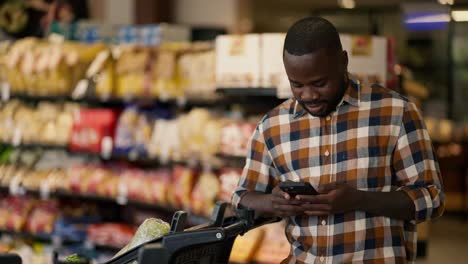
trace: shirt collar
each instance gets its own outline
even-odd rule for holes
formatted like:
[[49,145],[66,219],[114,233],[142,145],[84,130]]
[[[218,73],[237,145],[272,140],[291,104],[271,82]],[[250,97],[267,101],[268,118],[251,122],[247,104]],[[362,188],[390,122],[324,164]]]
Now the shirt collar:
[[[350,78],[347,88],[343,97],[339,105],[344,104],[342,103],[347,103],[352,106],[359,107],[360,101],[360,84],[359,80],[355,80]],[[293,102],[293,114],[294,118],[298,118],[302,116],[308,112],[300,105],[296,99],[294,99]]]

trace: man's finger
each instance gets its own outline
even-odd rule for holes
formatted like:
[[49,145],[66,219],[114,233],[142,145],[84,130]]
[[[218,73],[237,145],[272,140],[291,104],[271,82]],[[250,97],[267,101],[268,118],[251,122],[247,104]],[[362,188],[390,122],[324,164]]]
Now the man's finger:
[[273,196],[272,198],[272,202],[274,203],[288,205],[299,205],[303,204],[303,201],[298,200],[294,199],[287,200],[282,197]]
[[335,182],[331,183],[325,184],[319,186],[318,188],[318,192],[322,194],[325,194],[337,188],[338,188],[339,184]]
[[325,216],[329,215],[329,213],[325,211],[306,211],[304,212],[306,215],[313,216]]
[[327,194],[320,194],[318,195],[300,195],[296,196],[296,199],[301,201],[304,202],[318,204],[328,204],[329,202],[329,198]]
[[332,208],[329,204],[316,204],[306,203],[301,206],[304,211],[321,211],[330,213]]

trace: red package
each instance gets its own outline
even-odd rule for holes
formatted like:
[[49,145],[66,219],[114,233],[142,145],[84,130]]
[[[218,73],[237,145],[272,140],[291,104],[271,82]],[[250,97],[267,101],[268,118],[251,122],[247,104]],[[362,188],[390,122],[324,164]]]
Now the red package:
[[172,180],[172,185],[170,199],[170,203],[177,208],[190,208],[191,195],[196,179],[197,175],[195,170],[188,168],[180,166],[176,166],[173,171]]
[[0,206],[0,229],[4,230],[8,230],[17,232],[23,229],[30,211],[34,203],[33,199],[17,197],[7,197],[1,201]]
[[105,224],[93,224],[88,227],[87,234],[88,240],[98,245],[114,246],[119,248],[124,246],[130,242],[134,235],[136,231],[136,229],[126,224],[116,223],[107,223]]
[[148,202],[155,203],[159,204],[163,206],[168,204],[168,200],[167,193],[170,188],[171,174],[170,170],[166,169],[157,170],[148,172],[146,176],[148,180],[148,184],[147,185],[150,196]]
[[219,200],[224,201],[230,202],[231,200],[232,195],[235,190],[237,186],[242,173],[242,169],[223,169],[220,174],[219,179],[221,183],[220,191],[218,197]]
[[74,151],[87,151],[95,153],[99,153],[102,152],[102,141],[104,137],[114,138],[115,129],[117,117],[117,112],[107,109],[81,109],[77,115],[75,116],[70,143],[70,149]]
[[43,233],[50,234],[53,232],[54,224],[59,212],[58,206],[56,201],[40,201],[35,205],[30,214],[27,221],[26,226],[26,231],[30,233],[35,234]]

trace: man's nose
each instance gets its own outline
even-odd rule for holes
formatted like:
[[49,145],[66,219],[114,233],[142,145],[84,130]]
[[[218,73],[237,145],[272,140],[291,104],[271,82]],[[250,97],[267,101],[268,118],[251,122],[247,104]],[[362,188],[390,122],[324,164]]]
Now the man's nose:
[[304,89],[301,95],[301,100],[304,101],[316,101],[320,98],[320,94],[313,88],[309,87],[304,87]]

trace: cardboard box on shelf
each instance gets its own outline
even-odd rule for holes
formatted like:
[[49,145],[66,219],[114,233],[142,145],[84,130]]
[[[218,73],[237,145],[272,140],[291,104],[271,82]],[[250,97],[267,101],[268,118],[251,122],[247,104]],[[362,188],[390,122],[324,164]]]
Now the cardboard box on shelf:
[[218,87],[229,88],[260,87],[260,74],[261,40],[261,36],[257,34],[248,34],[246,35],[226,35],[218,36],[216,40],[216,79]]
[[283,49],[285,37],[286,35],[283,33],[267,33],[261,35],[262,50],[261,61],[261,86],[271,88],[277,88],[277,96],[280,98],[288,98],[292,96],[289,82],[284,66],[282,58]]

